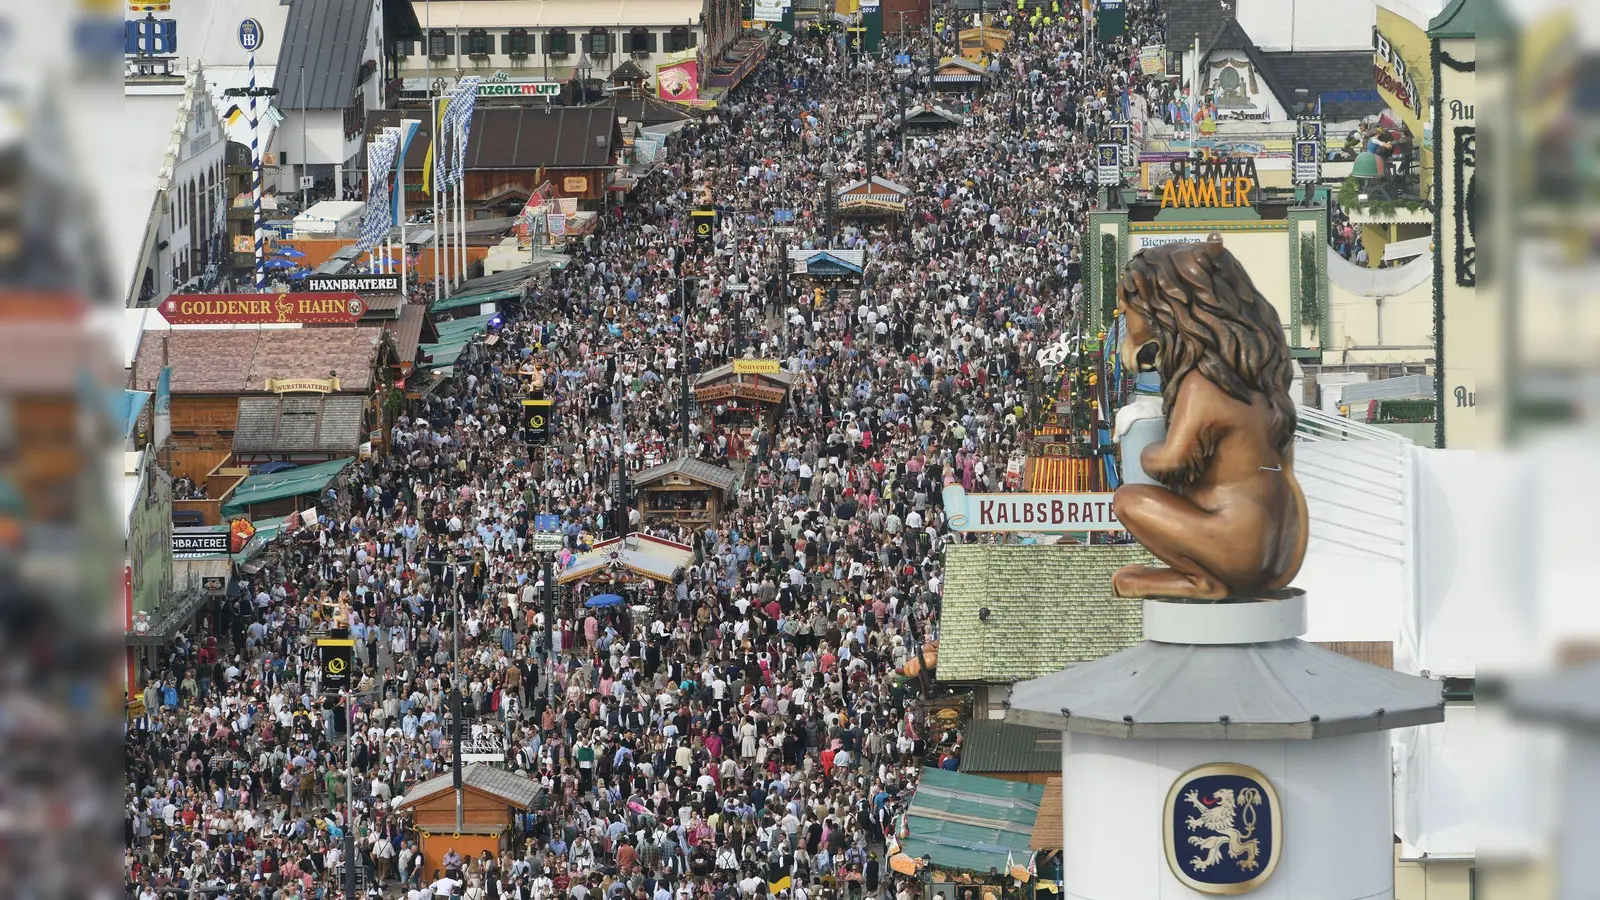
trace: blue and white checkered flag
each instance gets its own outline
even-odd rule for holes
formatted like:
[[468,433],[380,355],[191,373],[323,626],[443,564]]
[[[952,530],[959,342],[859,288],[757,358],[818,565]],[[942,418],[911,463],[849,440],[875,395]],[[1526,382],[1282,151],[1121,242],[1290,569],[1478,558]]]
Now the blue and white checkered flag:
[[481,80],[478,76],[466,76],[461,79],[452,97],[450,108],[450,117],[452,118],[451,135],[455,142],[448,182],[452,186],[460,183],[464,176],[464,168],[472,115],[475,107],[476,89]]
[[389,179],[394,167],[399,145],[399,135],[393,131],[385,131],[374,138],[369,148],[369,185],[367,203],[357,249],[364,252],[378,246],[388,234],[390,227]]

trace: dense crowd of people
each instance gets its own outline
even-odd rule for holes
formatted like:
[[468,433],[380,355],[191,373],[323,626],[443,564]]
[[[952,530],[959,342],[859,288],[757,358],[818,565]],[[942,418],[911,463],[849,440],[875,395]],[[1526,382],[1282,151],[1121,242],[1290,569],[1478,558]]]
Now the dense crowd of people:
[[[888,867],[894,830],[922,767],[951,757],[948,735],[930,734],[913,709],[920,683],[897,676],[938,629],[943,483],[997,491],[1016,482],[1032,354],[1072,324],[1083,303],[1078,245],[1092,201],[1092,146],[1125,89],[1145,92],[1136,47],[1159,36],[1158,9],[1131,3],[1128,36],[1085,54],[1075,10],[1003,16],[1015,33],[984,90],[938,97],[963,120],[951,131],[902,138],[892,117],[930,92],[894,74],[894,42],[875,60],[848,52],[839,31],[782,45],[708,118],[685,127],[621,206],[490,335],[468,346],[443,389],[408,405],[386,433],[381,455],[360,461],[318,502],[319,520],[276,542],[264,561],[142,675],[148,714],[131,725],[127,743],[127,880],[129,897],[215,896],[294,900],[337,897],[347,830],[373,896],[494,898],[913,897],[920,888]],[[398,801],[430,779],[451,774],[452,678],[463,696],[459,715],[506,735],[507,767],[532,779],[537,795],[497,853],[457,852],[424,861],[412,810]],[[741,356],[779,359],[792,385],[774,414],[749,418],[710,408],[691,416],[687,454],[728,466],[737,477],[727,510],[710,524],[648,521],[615,479],[682,455],[681,381]],[[670,583],[612,571],[561,585],[546,623],[544,559],[531,548],[534,515],[559,515],[567,546],[554,556],[555,579],[597,541],[640,530],[685,547],[692,559]],[[320,699],[312,638],[325,629],[349,629],[359,667],[346,757],[345,707]],[[784,251],[825,247],[864,251],[860,283],[812,294],[780,274]],[[911,187],[907,220],[847,220],[824,202],[829,191],[871,174]],[[556,401],[556,430],[543,450],[521,443],[519,403],[533,381]],[[723,211],[713,250],[689,240],[689,210],[708,197]],[[941,55],[953,55],[961,20],[952,8],[934,26]],[[777,210],[794,212],[793,231],[779,244],[770,228]],[[591,609],[589,599],[619,593],[623,604]]]

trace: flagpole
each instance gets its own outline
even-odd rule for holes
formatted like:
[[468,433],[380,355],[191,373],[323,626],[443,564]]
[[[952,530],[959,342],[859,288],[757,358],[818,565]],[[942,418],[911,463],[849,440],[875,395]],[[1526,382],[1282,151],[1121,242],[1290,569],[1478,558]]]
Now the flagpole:
[[465,278],[467,259],[465,240],[464,181],[464,171],[461,178],[456,182],[457,219],[458,240],[457,244],[458,256],[457,277],[456,281],[457,287]]
[[[257,113],[257,85],[255,68],[256,62],[255,51],[251,50],[248,61],[249,87],[249,105],[251,126],[252,179],[253,228],[255,269],[254,274],[255,290],[264,291],[266,286],[264,250],[263,191],[262,159],[259,138],[259,121]],[[306,114],[303,108],[300,114]]]
[[440,124],[439,105],[440,97],[430,97],[430,103],[432,164],[428,175],[430,182],[430,197],[432,205],[434,233],[433,238],[433,264],[434,302],[442,300],[442,283],[440,265],[440,202],[439,193],[441,189],[440,179],[436,177],[438,169],[437,155],[440,151]]

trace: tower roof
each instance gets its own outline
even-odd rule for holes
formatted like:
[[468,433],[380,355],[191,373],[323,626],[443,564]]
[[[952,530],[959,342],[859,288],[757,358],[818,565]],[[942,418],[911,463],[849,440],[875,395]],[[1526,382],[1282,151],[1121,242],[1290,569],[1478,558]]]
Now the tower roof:
[[1251,740],[1311,739],[1343,736],[1439,722],[1443,720],[1442,683],[1368,665],[1295,638],[1265,643],[1193,645],[1146,641],[1111,656],[1016,685],[1009,700],[1006,722],[1110,737]]

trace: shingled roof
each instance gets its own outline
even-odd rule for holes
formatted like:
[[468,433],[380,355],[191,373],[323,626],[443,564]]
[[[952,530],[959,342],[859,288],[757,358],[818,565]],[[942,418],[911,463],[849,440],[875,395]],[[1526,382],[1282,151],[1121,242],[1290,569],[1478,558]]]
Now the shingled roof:
[[1061,732],[1010,724],[1001,720],[978,719],[969,723],[963,731],[959,772],[974,774],[1007,773],[1059,772],[1062,764],[1062,741]]
[[634,476],[632,480],[634,485],[640,487],[645,486],[673,474],[680,474],[693,480],[716,487],[724,491],[731,487],[735,479],[735,474],[726,467],[717,465],[692,457],[682,457],[643,471]]
[[1220,30],[1229,22],[1234,20],[1234,3],[1223,0],[1169,0],[1165,5],[1165,43],[1169,50],[1180,51],[1192,51],[1197,36],[1201,48],[1207,47]]
[[[1139,545],[1012,545],[960,544],[946,549],[938,679],[943,682],[1007,683],[1053,673],[1069,665],[1096,660],[1138,643],[1142,638],[1142,601],[1111,596],[1111,576],[1121,565],[1154,563],[1153,557]],[[989,609],[987,621],[980,618],[980,609]]]
[[[508,805],[521,809],[529,809],[538,793],[540,784],[525,776],[501,769],[487,763],[469,763],[463,766],[463,785],[504,800]],[[415,785],[407,792],[398,805],[402,808],[411,807],[428,798],[453,789],[453,776],[449,772]]]
[[234,451],[239,452],[264,452],[285,453],[308,452],[355,453],[361,444],[365,396],[320,394],[316,395],[283,395],[240,398],[234,436]]
[[266,378],[327,377],[330,371],[337,372],[341,392],[362,393],[369,391],[382,332],[380,327],[331,327],[290,329],[152,330],[143,333],[136,359],[136,383],[129,385],[138,390],[154,390],[164,359],[172,366],[171,390],[175,394],[223,395],[264,392]]

